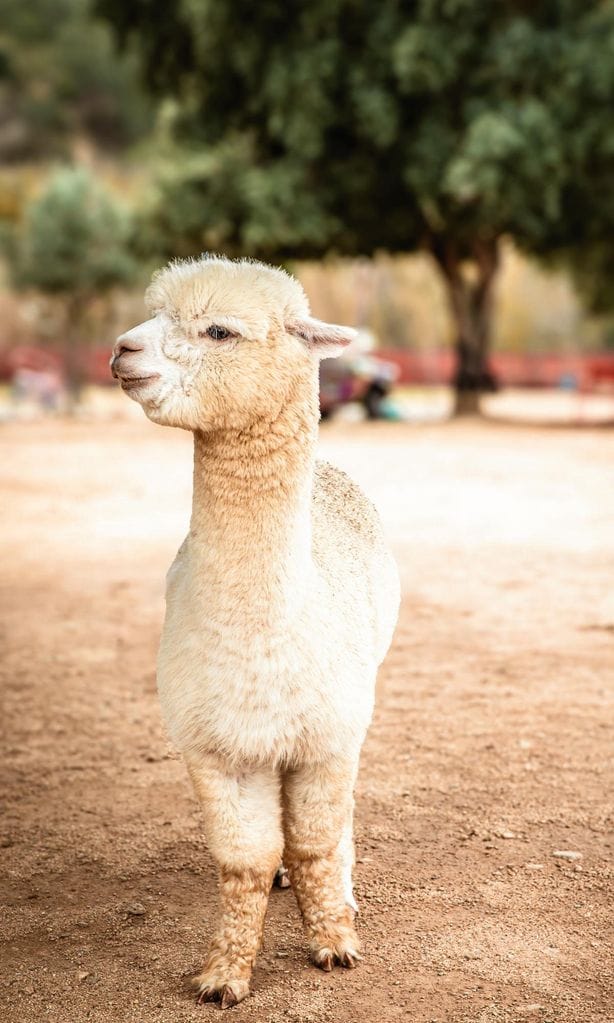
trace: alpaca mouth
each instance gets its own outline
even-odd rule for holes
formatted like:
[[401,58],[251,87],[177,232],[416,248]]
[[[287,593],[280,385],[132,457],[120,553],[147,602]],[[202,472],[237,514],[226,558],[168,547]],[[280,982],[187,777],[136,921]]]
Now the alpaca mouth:
[[159,378],[159,373],[147,376],[139,377],[124,377],[120,378],[120,386],[125,390],[135,389],[144,386],[148,383]]

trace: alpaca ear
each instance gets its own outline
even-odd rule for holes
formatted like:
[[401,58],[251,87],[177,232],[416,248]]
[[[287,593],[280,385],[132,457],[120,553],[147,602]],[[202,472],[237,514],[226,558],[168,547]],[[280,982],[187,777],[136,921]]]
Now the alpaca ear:
[[325,323],[310,316],[287,324],[286,331],[301,340],[309,351],[321,359],[338,357],[355,338],[357,332],[353,328]]

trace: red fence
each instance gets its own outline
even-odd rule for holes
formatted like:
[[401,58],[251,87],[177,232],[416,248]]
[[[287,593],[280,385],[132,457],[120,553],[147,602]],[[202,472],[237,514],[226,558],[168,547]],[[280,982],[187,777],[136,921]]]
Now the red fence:
[[[582,390],[614,389],[614,353],[588,355],[499,353],[492,356],[491,365],[496,378],[502,386],[533,387],[564,387]],[[423,353],[413,351],[382,349],[377,354],[388,361],[394,362],[400,369],[399,384],[445,384],[450,381],[454,368],[454,356],[451,350],[427,351]]]
[[[524,354],[500,353],[492,356],[491,365],[500,386],[537,387],[564,387],[586,391],[599,390],[614,390],[614,352],[590,355],[556,354]],[[377,355],[396,364],[400,370],[399,384],[446,385],[452,377],[455,357],[450,349],[419,352],[396,349],[379,349]],[[42,347],[22,346],[5,352],[0,352],[0,380],[9,381],[17,368],[39,370],[61,370],[61,357],[56,353]],[[109,369],[110,350],[105,347],[82,353],[84,376],[90,382],[103,385],[113,384]]]

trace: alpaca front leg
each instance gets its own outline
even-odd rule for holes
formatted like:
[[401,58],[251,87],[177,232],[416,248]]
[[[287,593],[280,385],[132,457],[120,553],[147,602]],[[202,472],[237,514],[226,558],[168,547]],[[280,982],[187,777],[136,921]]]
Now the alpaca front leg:
[[190,758],[188,768],[197,794],[202,804],[208,845],[220,871],[220,912],[207,957],[200,973],[194,979],[199,1001],[219,1001],[222,1008],[232,1007],[248,995],[252,968],[261,943],[268,897],[275,872],[280,862],[283,840],[282,836],[279,780],[272,771],[253,771],[237,775],[227,773],[216,758]]
[[339,848],[342,866],[342,878],[345,901],[347,905],[351,908],[354,914],[358,914],[358,907],[354,896],[353,887],[353,871],[355,864],[355,852],[353,836],[353,804],[349,810],[344,827],[342,837]]
[[284,858],[303,918],[312,958],[315,964],[329,972],[335,963],[352,969],[360,958],[360,946],[354,926],[354,904],[351,894],[351,868],[352,862],[351,815],[356,765],[352,763],[342,765],[337,761],[287,772],[283,784],[285,853]]

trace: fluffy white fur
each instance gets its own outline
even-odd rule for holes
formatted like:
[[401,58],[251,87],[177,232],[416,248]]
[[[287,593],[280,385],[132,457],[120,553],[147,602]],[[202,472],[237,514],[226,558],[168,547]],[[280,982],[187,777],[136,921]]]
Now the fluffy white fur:
[[173,264],[156,275],[147,293],[152,319],[119,337],[112,362],[114,375],[154,422],[193,430],[195,439],[193,509],[190,530],[167,576],[167,609],[158,662],[158,685],[164,719],[174,742],[183,755],[202,805],[208,842],[221,874],[221,912],[209,954],[197,983],[201,999],[233,1005],[247,994],[251,969],[260,942],[268,890],[283,853],[304,920],[313,959],[320,967],[354,966],[360,955],[350,907],[356,908],[351,888],[353,791],[361,746],[371,717],[377,668],[389,645],[398,611],[398,576],[373,507],[344,473],[314,459],[318,417],[318,359],[340,353],[354,332],[312,319],[306,297],[296,279],[263,264],[206,257],[197,261]]

